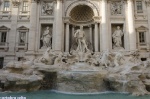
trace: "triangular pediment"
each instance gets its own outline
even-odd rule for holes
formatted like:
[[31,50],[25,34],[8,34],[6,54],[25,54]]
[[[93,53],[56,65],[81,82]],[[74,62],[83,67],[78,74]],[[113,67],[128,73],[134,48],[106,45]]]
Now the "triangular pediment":
[[0,30],[9,30],[9,28],[3,25],[4,26],[0,26]]
[[30,29],[24,26],[21,26],[17,29],[20,30],[28,30]]
[[142,26],[137,27],[136,29],[139,30],[144,30],[142,29],[147,30],[148,30],[148,27],[142,25]]

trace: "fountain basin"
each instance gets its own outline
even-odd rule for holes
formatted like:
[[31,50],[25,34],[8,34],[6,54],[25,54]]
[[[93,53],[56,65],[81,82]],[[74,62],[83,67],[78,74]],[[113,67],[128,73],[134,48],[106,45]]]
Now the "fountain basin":
[[103,92],[107,90],[105,85],[104,81],[103,81],[105,77],[107,74],[107,72],[93,71],[61,71],[63,72],[58,72],[57,77],[57,88],[56,90],[65,92],[82,93],[87,93],[91,92],[89,93],[96,92]]

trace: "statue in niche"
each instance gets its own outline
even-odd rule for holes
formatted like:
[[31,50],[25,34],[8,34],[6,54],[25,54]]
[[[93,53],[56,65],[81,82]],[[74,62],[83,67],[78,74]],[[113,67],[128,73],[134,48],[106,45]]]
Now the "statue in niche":
[[121,29],[120,30],[120,26],[117,26],[117,28],[112,35],[113,43],[113,48],[122,48],[123,47],[122,43],[122,39],[123,33]]
[[51,49],[51,42],[52,44],[51,40],[52,36],[52,31],[49,26],[47,26],[44,31],[42,35],[41,39],[43,43],[42,48],[46,48],[50,47]]
[[20,43],[24,44],[26,40],[26,33],[22,32],[20,34]]
[[121,14],[122,8],[122,2],[112,2],[111,5],[111,15],[116,15]]
[[75,38],[77,43],[77,47],[76,51],[83,52],[85,52],[89,50],[86,43],[85,32],[83,30],[83,26],[80,26],[80,29],[76,30],[75,34],[74,35]]
[[42,13],[45,15],[52,15],[53,13],[53,2],[49,3],[43,2],[42,9]]

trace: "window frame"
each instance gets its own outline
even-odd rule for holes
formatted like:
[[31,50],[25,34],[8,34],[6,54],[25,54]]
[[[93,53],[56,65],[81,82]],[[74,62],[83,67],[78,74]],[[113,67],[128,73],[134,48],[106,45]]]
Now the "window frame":
[[[145,45],[147,41],[146,40],[146,31],[138,31],[138,38],[139,40],[138,41],[140,45]],[[144,37],[142,37],[144,38],[140,37],[140,33],[144,33],[143,34]],[[141,39],[145,40],[143,41],[145,42],[141,42]]]
[[[1,26],[0,29],[0,46],[7,46],[8,40],[9,31],[10,29],[5,26]],[[4,33],[5,31],[6,35],[6,39],[5,42],[1,42],[1,37],[3,32]]]
[[[135,13],[138,14],[143,14],[144,12],[144,5],[142,0],[135,0]],[[139,7],[138,6],[137,2],[141,2],[141,10],[138,10]]]
[[[6,0],[5,2],[4,0],[3,7],[3,11],[5,12],[9,12],[10,10],[11,2],[8,0]],[[7,2],[7,6],[5,6],[6,2]],[[9,6],[8,7],[8,5],[9,5]]]
[[[29,2],[27,1],[22,1],[22,12],[24,12],[24,13],[29,11]],[[27,5],[24,5],[25,4]],[[24,8],[25,8],[25,9],[24,10]]]
[[[7,39],[6,41],[7,37],[7,31],[1,31],[0,34],[0,43],[6,43]],[[3,38],[2,35],[4,34],[5,34]]]

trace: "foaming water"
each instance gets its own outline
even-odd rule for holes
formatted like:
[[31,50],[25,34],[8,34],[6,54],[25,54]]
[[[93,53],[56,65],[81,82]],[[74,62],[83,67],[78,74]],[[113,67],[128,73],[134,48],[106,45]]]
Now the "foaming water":
[[129,94],[129,92],[117,92],[111,91],[97,92],[93,92],[85,93],[81,93],[75,92],[77,93],[73,92],[67,92],[63,91],[51,90],[51,92],[60,93],[60,94],[64,94],[77,95],[93,95],[106,94],[114,94],[112,93],[119,94]]
[[144,96],[136,97],[126,93],[119,93],[108,91],[104,92],[92,93],[78,93],[64,92],[53,90],[43,90],[43,91],[27,92],[22,92],[18,93],[14,92],[8,93],[4,92],[6,93],[0,93],[0,97],[4,97],[8,96],[7,97],[11,96],[13,97],[17,97],[22,96],[27,98],[25,99],[150,99],[150,95],[148,96]]

